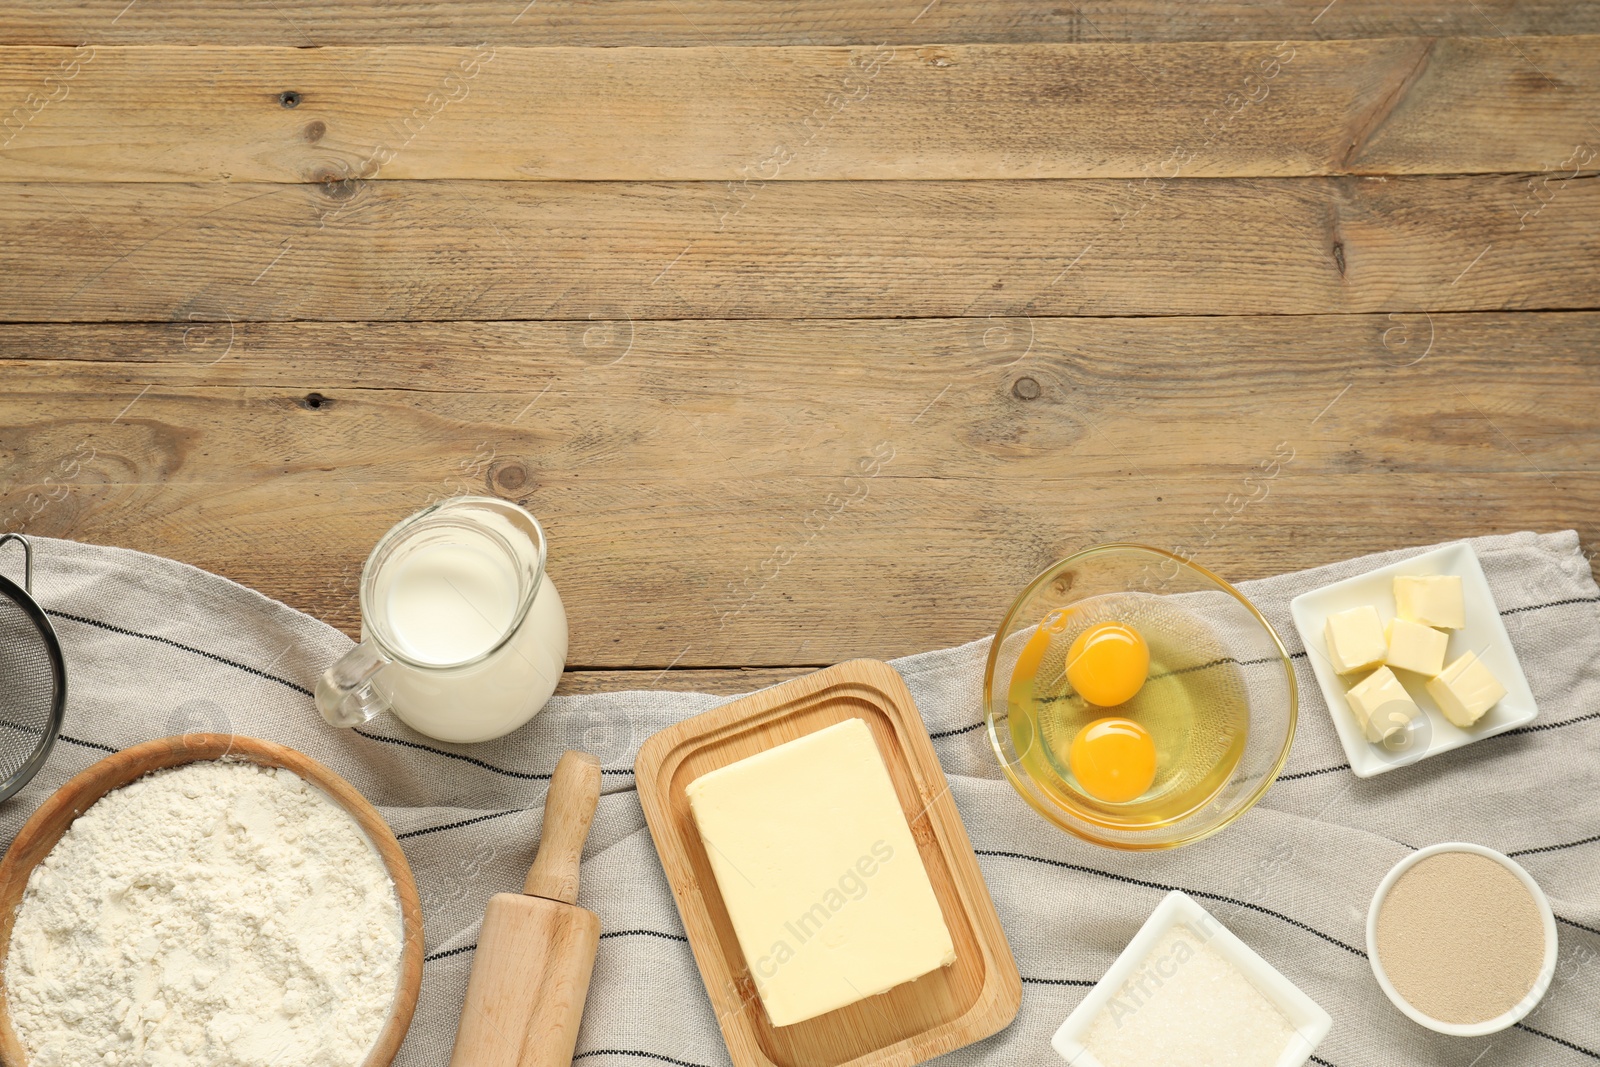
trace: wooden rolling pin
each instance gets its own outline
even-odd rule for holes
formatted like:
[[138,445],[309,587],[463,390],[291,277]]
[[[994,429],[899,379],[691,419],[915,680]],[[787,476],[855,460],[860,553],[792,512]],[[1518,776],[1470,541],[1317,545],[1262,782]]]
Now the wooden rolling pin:
[[576,906],[581,855],[601,790],[599,760],[587,753],[569,750],[560,759],[547,794],[540,845],[521,894],[503,892],[489,899],[449,1067],[567,1067],[571,1062],[597,949],[600,927],[596,914]]

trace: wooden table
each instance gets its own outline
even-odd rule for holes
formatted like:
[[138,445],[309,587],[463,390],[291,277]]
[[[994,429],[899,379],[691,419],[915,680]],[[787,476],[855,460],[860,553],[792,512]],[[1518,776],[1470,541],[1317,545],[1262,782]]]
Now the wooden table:
[[0,528],[130,546],[215,570],[354,633],[358,568],[374,540],[397,519],[446,494],[491,493],[521,501],[545,521],[572,629],[568,691],[647,686],[738,691],[853,656],[890,657],[989,634],[1020,586],[1049,562],[1090,542],[1121,538],[1180,548],[1234,580],[1474,533],[1576,527],[1589,545],[1600,535],[1600,3],[1559,0],[1278,0],[1272,3],[687,0],[205,3],[194,0],[15,0],[0,15]]

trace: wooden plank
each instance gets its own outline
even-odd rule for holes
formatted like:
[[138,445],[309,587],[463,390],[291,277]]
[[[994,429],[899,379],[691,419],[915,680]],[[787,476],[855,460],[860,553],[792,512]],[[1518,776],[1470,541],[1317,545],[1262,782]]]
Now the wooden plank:
[[561,695],[579,695],[640,690],[707,693],[719,695],[739,695],[770,686],[810,672],[812,667],[742,668],[673,670],[570,670],[563,674],[557,693]]
[[825,318],[1020,315],[1108,315],[1584,308],[1600,294],[1600,181],[1476,175],[1458,178],[1029,182],[773,183],[743,201],[716,184],[368,182],[333,187],[221,184],[19,185],[0,199],[0,319],[13,321],[555,319],[577,320],[578,349],[602,362],[624,347],[633,322],[655,318]]
[[[1488,532],[1575,526],[1591,545],[1600,533],[1600,460],[1592,446],[1593,413],[1600,405],[1600,313],[1033,320],[1032,348],[993,348],[994,321],[668,322],[641,324],[632,353],[608,366],[583,360],[568,323],[289,324],[240,327],[221,362],[224,337],[186,324],[0,327],[0,375],[0,527],[152,550],[220,572],[352,631],[359,564],[384,528],[434,498],[490,491],[526,502],[550,529],[553,575],[572,617],[572,665],[583,669],[814,665],[859,655],[893,656],[977,638],[995,625],[1013,593],[1054,558],[1094,540],[1130,539],[1183,548],[1237,580],[1374,550]],[[310,541],[284,538],[290,528],[316,529]]]
[[808,45],[1126,41],[1327,39],[1414,36],[1581,34],[1600,32],[1600,5],[1588,0],[1477,0],[1469,5],[1450,0],[1420,0],[1400,6],[1389,0],[1278,0],[1270,4],[1239,0],[1176,4],[1155,0],[1100,0],[1068,5],[1049,0],[806,0],[678,0],[666,6],[651,0],[541,0],[534,6],[515,0],[391,0],[376,18],[369,10],[334,0],[306,0],[289,8],[268,3],[239,3],[222,10],[202,0],[142,0],[133,8],[124,0],[16,0],[0,10],[0,40],[21,44],[179,44],[317,46],[400,44],[586,46]]
[[1553,167],[1600,134],[1600,36],[1287,42],[737,48],[293,48],[178,46],[13,47],[0,58],[0,100],[14,101],[0,146],[0,179],[12,181],[221,181],[324,182],[340,178],[548,180],[699,180],[747,183],[806,180],[1285,176],[1343,173],[1496,173]]

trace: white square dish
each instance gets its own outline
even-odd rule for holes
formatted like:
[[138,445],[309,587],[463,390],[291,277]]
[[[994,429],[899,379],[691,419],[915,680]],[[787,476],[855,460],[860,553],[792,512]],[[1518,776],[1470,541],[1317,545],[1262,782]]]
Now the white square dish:
[[[1365,779],[1527,724],[1537,716],[1537,707],[1475,552],[1467,542],[1459,542],[1302,594],[1291,601],[1291,613],[1354,774]],[[1456,575],[1461,577],[1466,626],[1450,633],[1445,662],[1450,663],[1467,651],[1475,652],[1506,690],[1506,695],[1469,729],[1450,724],[1426,690],[1422,676],[1403,671],[1395,672],[1422,714],[1393,749],[1367,741],[1348,706],[1345,692],[1365,675],[1351,675],[1348,683],[1332,669],[1323,631],[1328,615],[1366,604],[1374,605],[1385,626],[1397,615],[1392,582],[1396,575]]]
[[1167,932],[1180,925],[1187,927],[1196,940],[1210,948],[1245,977],[1254,988],[1279,1011],[1295,1032],[1272,1067],[1302,1067],[1331,1028],[1331,1017],[1295,985],[1262,958],[1187,894],[1174,890],[1165,897],[1101,979],[1059,1027],[1052,1039],[1052,1047],[1073,1067],[1105,1067],[1083,1042],[1102,1010],[1122,991]]

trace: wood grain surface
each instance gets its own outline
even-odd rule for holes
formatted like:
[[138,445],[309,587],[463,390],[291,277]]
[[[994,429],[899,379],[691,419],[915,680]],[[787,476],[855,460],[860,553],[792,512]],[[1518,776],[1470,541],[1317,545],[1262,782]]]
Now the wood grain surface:
[[[903,654],[984,636],[1028,577],[1085,541],[1120,536],[1188,550],[1232,579],[1250,578],[1384,548],[1486,532],[1575,526],[1588,546],[1600,528],[1594,412],[1600,399],[1599,3],[1341,0],[1172,4],[1119,0],[1067,6],[1027,0],[525,3],[241,4],[223,11],[194,0],[21,0],[0,22],[0,527],[138,547],[219,571],[355,632],[355,574],[377,535],[430,498],[482,490],[524,501],[546,522],[573,632],[568,692],[671,687],[736,692],[851,656]],[[1290,453],[1266,498],[1237,511],[1241,478]],[[285,522],[317,533],[289,545]]]
[[0,178],[19,181],[220,181],[329,182],[345,178],[764,182],[806,180],[1109,178],[1537,171],[1564,158],[1600,110],[1600,37],[1489,37],[1334,41],[817,47],[531,48],[501,46],[345,48],[164,46],[12,47],[0,72],[0,99],[23,99],[55,77],[44,105],[0,147]]
[[744,201],[715,183],[363,182],[348,186],[33,183],[0,189],[0,320],[234,322],[253,320],[571,319],[591,358],[604,361],[641,319],[1119,316],[1586,308],[1594,303],[1600,275],[1600,180],[1493,175],[1440,178],[1180,179],[1172,181],[860,182],[771,183]]
[[[650,688],[661,668],[823,664],[872,650],[898,656],[992,632],[1014,592],[1053,559],[1098,538],[1184,544],[1230,579],[1255,577],[1400,543],[1425,543],[1478,532],[1600,524],[1592,423],[1600,402],[1600,313],[1379,314],[1375,315],[636,323],[630,351],[585,349],[579,323],[367,323],[20,325],[0,328],[12,424],[3,461],[16,480],[0,498],[29,530],[159,551],[212,568],[354,632],[355,576],[372,543],[390,523],[438,496],[486,491],[522,501],[542,517],[552,541],[551,570],[571,615],[572,666],[651,669],[618,684]],[[1234,515],[1242,479],[1281,451],[1294,451],[1265,498]],[[316,525],[316,539],[284,541],[284,521]],[[44,481],[76,455],[76,475],[57,489]],[[631,594],[623,611],[614,592],[624,571]]]
[[376,17],[370,7],[341,0],[306,0],[290,7],[269,3],[242,3],[223,14],[204,0],[98,0],[15,0],[0,10],[0,40],[21,44],[183,44],[315,46],[504,44],[594,46],[802,45],[963,43],[1114,42],[1372,38],[1402,36],[1576,35],[1600,32],[1600,6],[1592,0],[1419,0],[1400,5],[1390,0],[1209,0],[1203,3],[1173,3],[1168,0],[1094,0],[1076,5],[1044,0],[676,0],[669,4],[640,0],[390,0]]

